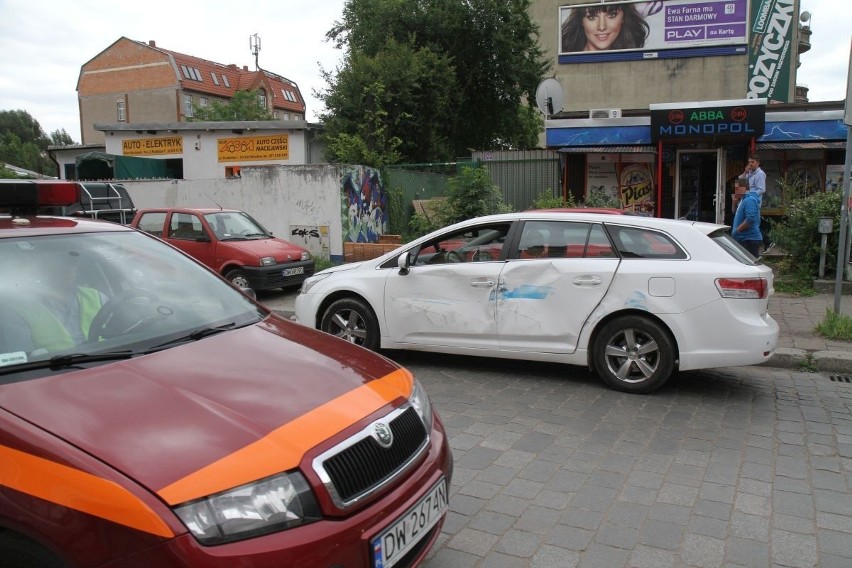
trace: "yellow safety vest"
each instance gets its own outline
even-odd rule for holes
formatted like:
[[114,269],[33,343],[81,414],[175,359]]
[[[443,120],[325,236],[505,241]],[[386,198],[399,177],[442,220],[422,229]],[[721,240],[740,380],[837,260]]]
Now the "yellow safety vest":
[[[74,343],[71,335],[51,311],[40,302],[31,298],[22,297],[12,307],[30,327],[34,346],[37,349],[45,349],[49,352],[59,351],[72,348]],[[87,339],[91,323],[101,306],[100,294],[96,289],[80,287],[77,292],[77,298],[80,310],[80,318],[81,330]]]

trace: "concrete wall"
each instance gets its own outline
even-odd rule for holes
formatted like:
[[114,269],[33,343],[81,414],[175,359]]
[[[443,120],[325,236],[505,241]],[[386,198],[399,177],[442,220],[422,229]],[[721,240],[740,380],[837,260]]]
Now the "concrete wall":
[[277,236],[304,246],[315,255],[329,258],[333,261],[343,261],[343,241],[374,242],[387,231],[387,197],[377,171],[359,166],[325,165],[244,167],[240,179],[123,181],[138,209],[162,207],[217,207],[245,210]]

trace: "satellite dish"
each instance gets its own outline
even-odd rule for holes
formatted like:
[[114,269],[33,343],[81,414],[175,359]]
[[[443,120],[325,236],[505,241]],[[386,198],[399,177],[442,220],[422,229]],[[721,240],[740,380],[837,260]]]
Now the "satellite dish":
[[554,78],[546,78],[538,86],[536,92],[536,104],[540,111],[547,117],[562,111],[564,102],[564,95],[561,83]]

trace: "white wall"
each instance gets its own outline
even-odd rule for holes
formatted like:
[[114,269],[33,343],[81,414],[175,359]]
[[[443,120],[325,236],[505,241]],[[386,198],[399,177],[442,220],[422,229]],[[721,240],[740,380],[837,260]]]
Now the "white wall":
[[[360,167],[354,166],[324,165],[246,167],[242,169],[241,177],[232,179],[123,181],[137,208],[176,207],[220,207],[244,210],[259,221],[277,236],[306,246],[313,254],[329,257],[333,260],[343,260],[342,180]],[[290,236],[293,228],[315,227],[320,238]]]
[[[305,129],[278,129],[244,130],[237,134],[229,130],[193,130],[187,127],[178,132],[170,132],[166,130],[157,130],[152,133],[132,131],[112,130],[106,132],[105,153],[123,156],[123,140],[141,140],[176,136],[182,138],[183,152],[159,156],[140,156],[154,159],[179,158],[183,159],[183,178],[187,180],[202,179],[213,177],[225,177],[225,167],[236,166],[244,167],[260,165],[304,165],[309,159]],[[286,134],[288,138],[288,160],[275,159],[251,161],[218,162],[218,139],[242,138]]]

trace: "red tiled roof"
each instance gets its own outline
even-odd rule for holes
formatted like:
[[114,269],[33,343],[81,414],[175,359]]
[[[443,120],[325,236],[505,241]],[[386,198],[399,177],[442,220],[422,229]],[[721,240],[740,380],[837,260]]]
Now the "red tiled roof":
[[[158,47],[149,43],[144,44],[151,48],[165,53],[173,60],[183,89],[222,98],[232,98],[237,90],[248,90],[265,88],[274,109],[305,114],[305,103],[297,84],[279,75],[265,70],[249,71],[247,67],[240,68],[233,64],[227,65],[210,61],[197,57]],[[292,96],[293,100],[288,100],[287,96]]]

